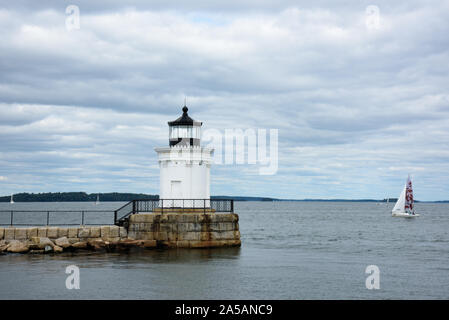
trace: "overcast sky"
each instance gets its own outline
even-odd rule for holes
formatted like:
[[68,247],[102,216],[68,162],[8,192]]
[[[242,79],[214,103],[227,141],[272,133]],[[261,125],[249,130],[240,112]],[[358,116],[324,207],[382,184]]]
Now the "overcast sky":
[[[159,193],[159,171],[154,147],[168,145],[168,122],[180,116],[185,95],[191,117],[204,123],[204,129],[279,129],[279,169],[275,175],[260,176],[258,165],[215,165],[211,172],[211,194],[219,195],[272,196],[282,198],[382,198],[399,196],[408,174],[412,175],[416,199],[424,200],[449,200],[449,1],[313,1],[314,5],[295,1],[209,1],[87,1],[17,1],[0,1],[0,195],[23,192],[51,192],[62,191]],[[66,6],[78,5],[80,12],[80,29],[68,30],[66,26]],[[379,19],[375,20],[370,4],[379,8]]]

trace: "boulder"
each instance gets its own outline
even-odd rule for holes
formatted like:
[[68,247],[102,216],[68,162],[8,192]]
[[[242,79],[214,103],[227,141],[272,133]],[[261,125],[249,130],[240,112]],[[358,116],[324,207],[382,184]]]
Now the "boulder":
[[9,227],[4,229],[4,240],[14,240],[15,228],[11,228]]
[[54,239],[58,238],[58,229],[60,228],[54,227],[48,227],[47,230],[47,237],[50,238]]
[[95,238],[100,238],[101,236],[101,228],[99,227],[91,227],[90,230],[90,237]]
[[88,246],[87,242],[81,241],[79,242],[75,242],[77,243],[72,244],[72,247],[76,249],[83,249],[87,248],[87,244]]
[[117,241],[115,247],[119,250],[126,250],[126,251],[133,247],[142,246],[143,244],[142,240],[123,239],[119,241]]
[[110,226],[109,235],[110,238],[118,237],[120,236],[119,233],[119,227],[117,226]]
[[56,245],[47,237],[43,238],[41,238],[40,241],[40,246],[45,248],[45,246],[49,246],[53,248]]
[[14,238],[16,240],[23,240],[27,239],[27,228],[16,228]]
[[12,240],[8,246],[7,250],[8,252],[17,253],[24,253],[29,251],[29,247],[26,242],[19,241],[17,240]]
[[58,227],[58,232],[57,234],[58,238],[64,237],[68,237],[68,228],[64,228],[60,227],[59,229]]
[[38,228],[38,235],[36,236],[41,237],[47,237],[47,229],[49,228],[45,227],[42,227],[44,228]]
[[55,240],[55,244],[60,247],[64,248],[68,248],[71,244],[68,239],[68,238],[64,236],[62,237],[61,237]]
[[56,244],[53,248],[53,250],[55,253],[59,253],[63,252],[63,248],[57,245]]
[[46,245],[44,248],[44,253],[49,253],[53,251],[53,247],[49,245]]
[[78,238],[68,238],[69,243],[72,244],[73,244],[80,241],[80,239]]
[[4,245],[0,245],[0,253],[6,251],[7,251],[7,250],[9,246],[9,244],[2,244]]
[[46,246],[50,246],[52,248],[56,245],[47,237],[32,237],[31,240],[31,247],[34,249],[45,249]]
[[110,237],[110,226],[102,226],[100,227],[101,233],[101,238],[106,238]]
[[157,245],[157,241],[155,240],[144,240],[138,245],[145,248],[155,248]]
[[99,250],[104,248],[106,244],[101,238],[97,238],[95,239],[91,239],[88,241],[88,245],[96,250]]
[[27,239],[31,239],[29,238],[34,237],[38,236],[38,228],[36,227],[32,227],[27,229],[27,236],[26,234]]
[[72,228],[68,228],[68,230],[67,237],[70,238],[78,238],[78,229],[80,228],[76,227],[70,227]]
[[137,246],[142,244],[142,240],[134,240],[128,239],[124,239],[118,242],[118,244],[122,246],[127,247]]
[[90,229],[88,228],[80,228],[78,231],[78,237],[81,238],[86,238],[90,237]]

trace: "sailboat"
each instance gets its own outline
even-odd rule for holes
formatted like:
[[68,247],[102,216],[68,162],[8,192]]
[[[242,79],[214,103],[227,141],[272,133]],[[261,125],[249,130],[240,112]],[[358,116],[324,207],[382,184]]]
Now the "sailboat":
[[11,195],[10,204],[14,204],[13,195],[12,193]]
[[98,205],[100,203],[99,198],[99,194],[97,194],[97,198],[95,204]]
[[420,215],[414,212],[414,204],[412,183],[409,175],[407,181],[392,211],[392,217],[416,217]]

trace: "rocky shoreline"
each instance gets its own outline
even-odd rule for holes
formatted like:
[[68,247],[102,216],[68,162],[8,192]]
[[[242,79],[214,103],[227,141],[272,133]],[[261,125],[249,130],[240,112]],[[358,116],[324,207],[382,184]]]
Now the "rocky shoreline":
[[58,238],[53,241],[46,237],[33,237],[28,240],[0,240],[0,254],[11,253],[23,253],[38,254],[51,253],[74,252],[80,250],[103,251],[107,252],[126,251],[132,247],[149,248],[156,248],[158,244],[156,240],[142,240],[124,239],[107,241],[102,239],[90,239],[71,243],[67,237]]
[[93,227],[82,226],[78,227],[40,227],[18,228],[10,227],[4,228],[0,228],[0,254],[13,253],[31,253],[40,254],[51,253],[74,252],[80,250],[103,251],[109,252],[129,250],[132,247],[151,248],[155,248],[159,245],[156,240],[139,240],[128,238],[128,234],[126,228],[115,226],[103,226]]

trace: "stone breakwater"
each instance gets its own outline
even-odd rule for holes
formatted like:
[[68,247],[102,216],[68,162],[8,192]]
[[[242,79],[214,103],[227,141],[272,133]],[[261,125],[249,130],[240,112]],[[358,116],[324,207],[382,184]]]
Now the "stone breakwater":
[[24,228],[14,227],[0,228],[0,252],[23,253],[29,252],[32,253],[48,253],[53,252],[57,253],[65,251],[74,251],[80,249],[96,250],[103,249],[108,251],[113,250],[118,247],[128,247],[132,244],[137,244],[127,238],[127,232],[125,228],[116,226],[105,226],[91,227],[81,226],[79,227],[34,227]]
[[30,227],[26,228],[12,227],[0,228],[0,253],[10,252],[15,253],[58,253],[66,251],[89,250],[103,250],[109,252],[127,250],[133,247],[150,248],[203,248],[233,246],[241,246],[237,214],[189,214],[171,213],[167,214],[153,213],[147,214],[136,214],[130,216],[128,230],[124,227],[112,226],[48,227]]

